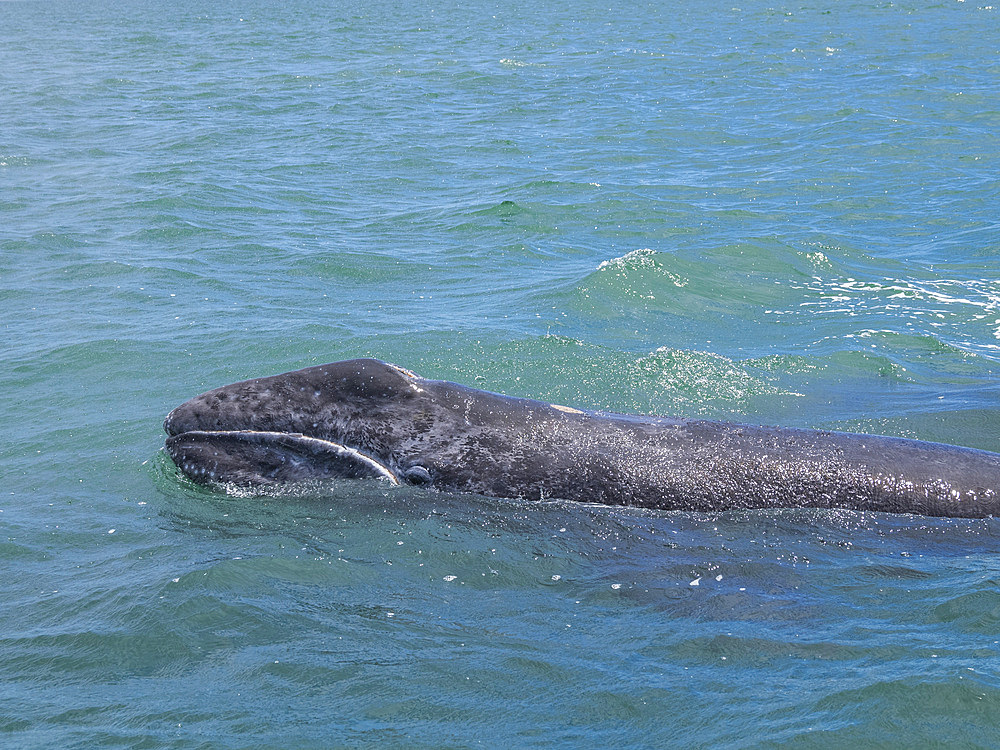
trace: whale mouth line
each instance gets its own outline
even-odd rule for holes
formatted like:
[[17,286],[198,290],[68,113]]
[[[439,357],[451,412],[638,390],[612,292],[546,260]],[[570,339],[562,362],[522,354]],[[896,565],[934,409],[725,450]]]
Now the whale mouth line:
[[190,430],[173,434],[167,440],[169,450],[171,443],[198,441],[229,440],[250,444],[255,444],[265,448],[271,447],[305,453],[314,456],[332,457],[346,462],[366,476],[382,479],[393,485],[400,485],[400,480],[386,465],[358,449],[336,442],[299,433],[242,429],[234,430]]

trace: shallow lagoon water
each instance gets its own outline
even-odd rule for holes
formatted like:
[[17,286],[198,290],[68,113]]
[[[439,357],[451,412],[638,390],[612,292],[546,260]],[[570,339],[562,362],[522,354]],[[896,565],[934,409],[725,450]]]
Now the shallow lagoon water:
[[288,4],[0,3],[0,319],[7,344],[0,370],[0,514],[4,633],[0,638],[0,733],[9,747],[679,747],[996,746],[1000,741],[998,522],[802,511],[705,515],[552,503],[530,504],[348,482],[277,497],[214,493],[184,481],[161,452],[163,415],[207,387],[348,357],[377,356],[431,377],[584,407],[884,433],[999,450],[1000,207],[1000,25],[995,7],[971,2],[648,4],[622,8],[583,4]]

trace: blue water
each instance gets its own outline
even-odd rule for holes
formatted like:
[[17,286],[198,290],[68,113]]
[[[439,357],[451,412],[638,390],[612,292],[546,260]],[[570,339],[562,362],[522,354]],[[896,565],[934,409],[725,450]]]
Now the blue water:
[[25,748],[862,747],[1000,747],[1000,523],[843,512],[660,513],[557,502],[534,504],[346,482],[328,494],[245,497],[199,489],[180,477],[162,451],[162,416],[191,395],[227,382],[355,356],[377,356],[431,377],[584,407],[876,432],[1000,450],[1000,9],[981,0],[800,2],[536,3],[259,2],[120,3],[0,2],[0,470],[0,745]]

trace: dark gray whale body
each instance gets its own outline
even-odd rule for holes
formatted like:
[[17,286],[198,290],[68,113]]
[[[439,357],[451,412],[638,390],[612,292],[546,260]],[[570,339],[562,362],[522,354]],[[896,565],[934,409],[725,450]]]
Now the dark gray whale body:
[[165,420],[167,451],[180,470],[196,482],[265,485],[335,477],[378,477],[395,484],[426,484],[448,491],[527,499],[551,498],[672,510],[711,510],[802,507],[837,508],[958,517],[1000,516],[1000,454],[906,439],[801,429],[786,429],[697,420],[624,415],[586,411],[482,391],[449,382],[423,379],[397,366],[361,358],[228,385],[205,393],[175,408]]

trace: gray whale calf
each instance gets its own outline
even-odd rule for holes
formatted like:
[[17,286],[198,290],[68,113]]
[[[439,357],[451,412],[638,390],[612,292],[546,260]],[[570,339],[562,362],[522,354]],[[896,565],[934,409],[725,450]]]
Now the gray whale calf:
[[379,478],[394,484],[422,484],[445,490],[509,498],[550,498],[671,510],[717,510],[803,507],[836,508],[957,517],[982,517],[1000,514],[1000,454],[915,440],[804,429],[789,429],[700,420],[593,412],[486,392],[450,382],[424,379],[398,366],[360,358],[246,381],[208,391],[175,408],[165,420],[166,450],[182,472],[196,482],[265,485],[338,477]]

